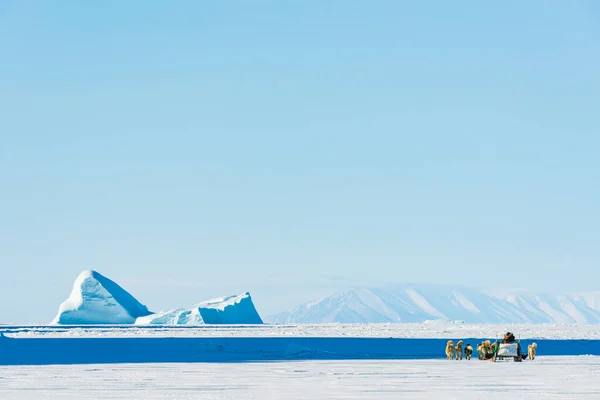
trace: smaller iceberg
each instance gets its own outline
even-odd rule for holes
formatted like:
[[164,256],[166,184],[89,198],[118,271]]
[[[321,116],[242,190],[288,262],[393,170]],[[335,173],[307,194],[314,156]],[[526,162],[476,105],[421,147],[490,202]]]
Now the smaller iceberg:
[[263,322],[253,303],[250,293],[247,292],[240,295],[213,299],[198,304],[189,309],[178,309],[162,312],[140,317],[135,321],[135,325],[189,325],[212,324],[262,324]]
[[130,294],[116,283],[97,272],[92,270],[82,272],[75,281],[70,296],[59,307],[59,312],[51,324],[132,324],[139,318],[152,314],[146,306],[142,304]]
[[194,308],[188,309],[180,308],[164,312],[160,312],[138,318],[135,322],[136,325],[199,325],[204,324],[204,320],[200,314],[198,309]]

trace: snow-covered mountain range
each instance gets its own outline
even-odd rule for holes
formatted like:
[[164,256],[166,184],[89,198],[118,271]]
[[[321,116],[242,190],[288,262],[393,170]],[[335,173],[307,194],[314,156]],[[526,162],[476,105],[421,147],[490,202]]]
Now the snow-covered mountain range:
[[267,317],[269,323],[377,323],[400,322],[421,322],[431,320],[441,320],[462,321],[470,323],[557,323],[561,324],[582,323],[595,324],[600,322],[600,292],[595,292],[559,295],[543,295],[524,293],[494,295],[472,288],[453,286],[409,284],[399,286],[364,289],[355,289],[333,295],[324,299],[304,304],[291,311]]

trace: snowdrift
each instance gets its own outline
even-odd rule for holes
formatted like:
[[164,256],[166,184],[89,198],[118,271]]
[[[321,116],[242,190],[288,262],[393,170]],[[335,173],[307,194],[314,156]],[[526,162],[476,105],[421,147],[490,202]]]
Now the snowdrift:
[[263,322],[255,308],[251,298],[250,294],[247,292],[241,295],[215,299],[203,302],[194,306],[190,309],[178,309],[142,317],[136,320],[136,325],[155,324],[180,325],[215,324],[262,324]]
[[60,305],[58,313],[52,323],[54,325],[124,324],[153,325],[163,324],[172,325],[230,324],[262,324],[263,322],[254,305],[249,293],[206,301],[198,304],[189,309],[182,308],[160,313],[153,313],[119,285],[95,271],[84,271],[79,275],[74,284],[72,292],[68,299]]
[[147,307],[141,303],[116,283],[95,271],[84,271],[75,280],[72,291],[68,299],[61,304],[57,315],[51,324],[133,324],[137,318],[151,314]]

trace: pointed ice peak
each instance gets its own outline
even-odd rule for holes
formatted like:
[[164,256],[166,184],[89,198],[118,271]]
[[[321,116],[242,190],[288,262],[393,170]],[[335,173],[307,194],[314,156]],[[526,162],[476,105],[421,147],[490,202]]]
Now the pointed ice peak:
[[60,305],[58,313],[52,323],[57,324],[132,324],[139,317],[151,314],[147,307],[142,304],[118,284],[93,270],[87,270],[80,273],[74,282],[72,291],[69,297]]

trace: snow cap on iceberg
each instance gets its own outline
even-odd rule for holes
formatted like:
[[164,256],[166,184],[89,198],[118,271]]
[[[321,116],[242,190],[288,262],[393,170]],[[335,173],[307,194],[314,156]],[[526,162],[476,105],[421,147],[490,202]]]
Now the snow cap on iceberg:
[[147,307],[141,303],[116,283],[97,272],[92,270],[82,272],[74,282],[73,289],[68,299],[61,304],[57,315],[51,323],[55,324],[133,324],[137,318],[151,314]]
[[254,305],[249,292],[240,295],[214,299],[202,302],[189,309],[177,309],[141,317],[136,320],[137,325],[157,324],[174,325],[224,324],[262,324],[263,322]]

